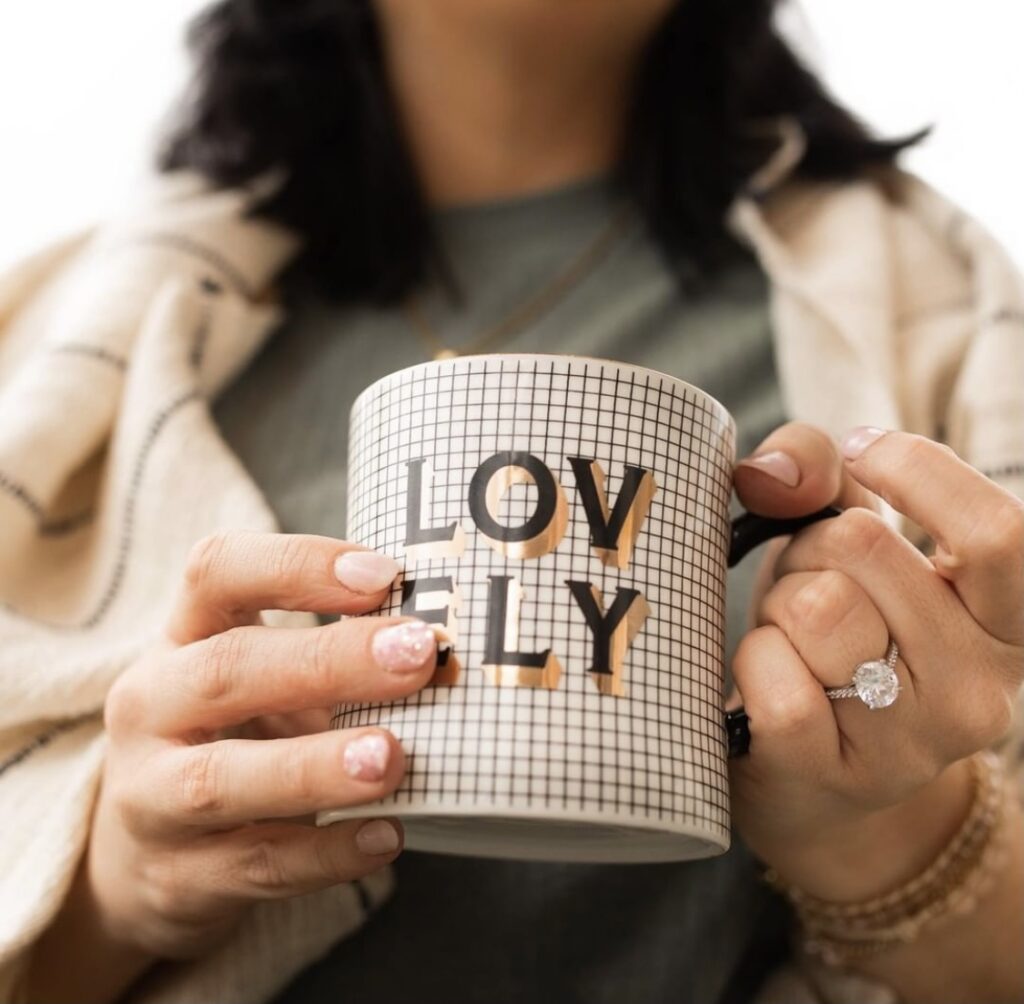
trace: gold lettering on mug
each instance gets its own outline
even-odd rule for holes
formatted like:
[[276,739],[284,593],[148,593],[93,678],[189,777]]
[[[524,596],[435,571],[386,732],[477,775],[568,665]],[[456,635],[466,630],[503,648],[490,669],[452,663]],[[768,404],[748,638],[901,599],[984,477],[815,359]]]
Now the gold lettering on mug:
[[433,485],[433,469],[430,461],[423,457],[407,461],[406,530],[404,543],[406,556],[409,561],[433,558],[460,557],[465,551],[465,531],[458,520],[444,526],[430,527],[431,490]]
[[490,575],[489,579],[488,602],[483,670],[491,683],[500,686],[513,686],[557,688],[562,671],[560,663],[551,648],[536,652],[523,652],[518,650],[520,614],[524,591],[518,580],[511,576]]
[[622,484],[613,509],[609,509],[605,485],[606,476],[598,461],[580,457],[567,457],[572,468],[590,530],[592,548],[604,565],[624,569],[628,567],[635,543],[641,531],[658,488],[650,471],[634,466],[626,466]]
[[451,686],[457,683],[462,670],[455,651],[459,630],[457,613],[462,601],[461,592],[450,575],[403,579],[401,611],[404,615],[415,616],[428,623],[439,626],[439,642],[436,669],[426,686]]
[[622,697],[626,695],[623,670],[627,651],[651,611],[644,597],[638,590],[618,586],[615,598],[606,613],[603,609],[603,597],[596,587],[585,581],[567,580],[567,584],[583,614],[592,635],[593,643],[591,666],[588,672],[600,693]]
[[[478,530],[493,549],[507,558],[522,559],[535,558],[553,551],[563,538],[568,524],[568,505],[563,491],[551,470],[537,457],[524,451],[502,451],[491,456],[478,467],[470,483],[468,499],[470,512]],[[515,484],[533,484],[538,492],[533,513],[526,522],[518,526],[509,526],[498,521],[500,502],[507,490]]]

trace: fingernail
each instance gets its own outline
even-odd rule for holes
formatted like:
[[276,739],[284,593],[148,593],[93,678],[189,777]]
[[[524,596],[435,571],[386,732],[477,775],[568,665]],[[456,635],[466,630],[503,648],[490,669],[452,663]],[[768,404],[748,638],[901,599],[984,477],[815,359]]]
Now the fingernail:
[[400,570],[399,564],[389,556],[372,551],[349,551],[339,556],[334,563],[334,571],[337,578],[342,585],[353,592],[365,594],[376,593],[390,585]]
[[378,664],[388,671],[401,673],[420,669],[436,651],[436,638],[433,631],[428,624],[421,620],[412,620],[378,630],[372,640],[371,647],[373,655]]
[[848,431],[842,438],[840,446],[844,458],[852,460],[860,456],[868,446],[885,434],[886,430],[870,426],[861,426]]
[[385,737],[377,733],[370,733],[351,740],[346,746],[343,753],[343,766],[348,775],[358,780],[371,781],[380,780],[386,772],[390,751],[390,744]]
[[362,853],[370,855],[378,855],[392,852],[398,848],[400,841],[398,833],[394,826],[386,820],[378,819],[366,823],[356,832],[355,839],[356,846]]
[[737,466],[748,466],[760,470],[788,487],[796,487],[799,483],[801,476],[800,470],[794,459],[786,453],[781,451],[772,451],[746,458]]

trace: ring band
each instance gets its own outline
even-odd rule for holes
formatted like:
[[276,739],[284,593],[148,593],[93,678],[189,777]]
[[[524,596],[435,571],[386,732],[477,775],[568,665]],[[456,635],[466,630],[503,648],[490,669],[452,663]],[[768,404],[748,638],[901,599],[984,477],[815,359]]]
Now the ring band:
[[895,669],[899,652],[896,640],[891,640],[885,660],[870,660],[860,663],[855,669],[851,683],[845,686],[825,688],[825,695],[832,700],[856,697],[873,710],[887,707],[894,703],[901,688]]

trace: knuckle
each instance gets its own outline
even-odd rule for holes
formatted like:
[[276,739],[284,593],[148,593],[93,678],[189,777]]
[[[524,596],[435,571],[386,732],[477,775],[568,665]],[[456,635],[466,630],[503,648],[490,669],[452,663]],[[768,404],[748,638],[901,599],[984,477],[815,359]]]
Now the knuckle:
[[185,565],[184,578],[186,586],[191,592],[201,592],[209,580],[216,577],[227,562],[232,534],[228,532],[216,532],[203,537],[193,544],[188,554]]
[[189,673],[198,700],[205,702],[215,702],[223,699],[231,690],[236,667],[243,662],[247,652],[246,634],[242,629],[232,628],[210,637],[195,645],[190,655]]
[[330,693],[338,688],[339,651],[341,638],[345,622],[338,622],[313,629],[304,640],[305,650],[302,654],[302,664],[305,668],[304,675],[315,693]]
[[890,531],[882,517],[867,508],[855,507],[843,511],[838,517],[827,521],[825,536],[830,543],[833,555],[837,560],[848,561],[852,558],[861,561],[869,559],[876,549],[888,538]]
[[836,570],[829,570],[820,573],[790,596],[786,603],[787,612],[792,620],[811,633],[818,635],[831,634],[857,602],[857,589],[847,576]]
[[756,667],[757,657],[763,635],[767,629],[766,627],[759,627],[745,633],[738,642],[734,653],[732,669],[734,676],[741,687],[747,675],[747,669]]
[[746,632],[740,639],[735,650],[735,661],[746,663],[756,659],[761,654],[761,650],[771,635],[780,629],[765,625]]
[[145,691],[134,687],[130,678],[127,674],[116,680],[105,698],[103,712],[104,728],[110,736],[115,738],[136,731],[144,719],[147,700]]
[[766,724],[774,735],[791,735],[805,729],[814,719],[819,712],[820,698],[806,686],[798,686],[788,690],[776,692],[763,702],[762,710],[767,720]]
[[178,768],[177,789],[179,793],[179,804],[185,817],[207,817],[217,815],[224,807],[221,781],[222,765],[212,743],[189,747]]
[[270,552],[271,572],[275,580],[287,583],[305,581],[311,568],[312,556],[308,542],[302,536],[294,534],[279,534]]
[[189,870],[183,867],[179,856],[176,852],[168,851],[149,859],[144,866],[140,884],[147,903],[154,914],[165,921],[175,922],[183,918],[188,912],[188,906],[192,897],[190,884],[187,877]]
[[154,776],[153,757],[144,755],[140,761],[134,749],[130,756],[119,756],[115,753],[109,753],[103,773],[100,797],[124,831],[138,838],[145,839],[163,830],[166,825],[166,814],[161,811],[162,789],[153,783]]
[[287,892],[290,886],[290,877],[282,856],[280,842],[269,837],[262,836],[247,845],[242,852],[238,865],[238,875],[244,887],[258,896],[276,896]]
[[823,697],[820,690],[804,681],[781,680],[765,685],[762,670],[766,659],[776,647],[775,635],[782,635],[781,629],[774,626],[766,626],[749,631],[738,644],[733,663],[733,675],[745,699],[752,723],[752,729],[767,735],[785,736],[796,733],[804,728],[820,714]]
[[138,834],[145,832],[150,813],[141,805],[138,796],[138,785],[131,780],[124,777],[122,772],[106,770],[103,779],[103,797],[122,827],[129,833]]

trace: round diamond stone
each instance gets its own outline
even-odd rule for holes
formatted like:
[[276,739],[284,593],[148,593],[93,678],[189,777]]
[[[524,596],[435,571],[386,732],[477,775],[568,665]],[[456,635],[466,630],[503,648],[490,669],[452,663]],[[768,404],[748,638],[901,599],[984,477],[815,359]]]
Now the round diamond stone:
[[871,709],[885,708],[893,704],[900,690],[900,684],[894,671],[884,661],[875,660],[862,663],[857,667],[853,677],[853,684],[860,699]]

